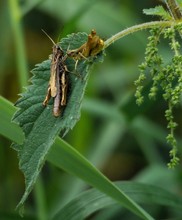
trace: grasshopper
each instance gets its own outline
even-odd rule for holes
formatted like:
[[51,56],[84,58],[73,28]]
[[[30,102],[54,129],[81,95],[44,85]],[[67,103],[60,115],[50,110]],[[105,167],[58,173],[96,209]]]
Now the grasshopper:
[[49,84],[46,97],[45,98],[43,102],[44,107],[45,105],[46,107],[51,97],[53,97],[54,100],[53,105],[53,114],[56,118],[57,117],[61,114],[61,108],[62,106],[66,106],[67,102],[67,97],[68,81],[67,74],[68,70],[66,65],[65,64],[65,60],[67,59],[67,55],[64,55],[64,53],[60,46],[53,41],[48,34],[44,31],[43,31],[53,44],[52,54],[50,58],[51,60],[50,77]]
[[97,35],[95,30],[91,30],[91,32],[88,36],[87,42],[82,45],[78,48],[77,49],[69,50],[67,52],[68,57],[72,57],[75,61],[76,59],[75,68],[76,69],[78,61],[81,59],[86,59],[91,56],[96,56],[104,47],[104,41]]

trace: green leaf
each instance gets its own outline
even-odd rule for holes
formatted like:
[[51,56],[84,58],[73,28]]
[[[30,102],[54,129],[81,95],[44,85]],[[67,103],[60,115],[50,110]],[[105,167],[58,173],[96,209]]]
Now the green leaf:
[[156,6],[155,8],[145,9],[143,9],[143,13],[147,15],[154,15],[162,17],[164,20],[171,20],[172,18],[168,12],[161,6]]
[[[54,216],[53,220],[59,219],[70,220],[79,220],[86,219],[87,217],[95,212],[100,210],[104,208],[108,208],[109,206],[117,204],[113,199],[95,189],[90,189],[80,194],[66,205]],[[135,201],[139,203],[143,203],[151,205],[153,204],[162,205],[173,208],[179,210],[182,205],[182,201],[181,197],[173,194],[168,191],[156,186],[143,184],[144,183],[138,183],[126,181],[114,183],[118,188],[128,195]]]
[[[80,61],[77,66],[77,70],[81,77],[76,76],[73,74],[75,66],[75,61],[69,57],[66,64],[69,71],[69,88],[67,100],[67,104],[60,117],[55,118],[52,114],[53,103],[50,101],[47,107],[43,107],[42,103],[45,97],[47,91],[50,74],[50,60],[47,60],[42,63],[37,65],[33,72],[32,85],[28,86],[25,93],[22,94],[21,98],[17,101],[16,106],[20,108],[13,117],[13,121],[19,124],[22,128],[25,134],[25,139],[22,145],[13,144],[14,149],[18,151],[20,168],[24,174],[26,187],[25,192],[18,206],[21,206],[25,201],[37,179],[39,173],[43,165],[46,156],[57,135],[61,132],[63,137],[75,124],[79,120],[81,104],[88,78],[89,70],[93,63],[99,62],[103,60],[103,55],[101,54],[94,58]],[[66,49],[75,49],[87,41],[87,33],[78,33],[70,35],[59,43],[66,54]]]

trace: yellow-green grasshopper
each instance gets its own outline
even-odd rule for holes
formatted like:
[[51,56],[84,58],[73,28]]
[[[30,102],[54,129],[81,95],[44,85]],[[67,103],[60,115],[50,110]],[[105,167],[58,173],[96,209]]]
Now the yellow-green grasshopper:
[[88,57],[92,57],[97,55],[100,51],[101,52],[104,47],[104,41],[99,37],[94,29],[93,29],[89,35],[88,34],[87,42],[86,42],[80,46],[80,47],[76,49],[70,50],[67,51],[67,55],[72,58],[76,61],[75,65],[75,69],[76,69],[78,61],[81,59],[87,59]]

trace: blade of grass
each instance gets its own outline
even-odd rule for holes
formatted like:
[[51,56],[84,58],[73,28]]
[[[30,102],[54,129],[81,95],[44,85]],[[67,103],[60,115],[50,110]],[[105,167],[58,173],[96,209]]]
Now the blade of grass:
[[[117,201],[132,212],[144,219],[148,220],[152,220],[153,218],[131,199],[109,180],[98,170],[85,158],[74,149],[68,144],[61,139],[57,138],[50,151],[48,155],[47,160],[56,166],[80,178],[109,196],[110,197]],[[6,127],[11,129],[12,124],[10,120],[12,116],[13,111],[5,113],[7,114],[7,119],[5,122]],[[8,108],[16,110],[10,103],[1,98],[0,101]],[[18,136],[17,140],[21,140],[21,132],[17,128],[17,136]],[[8,139],[12,140],[13,139],[10,134]]]
[[21,144],[23,140],[24,136],[24,135],[20,127],[16,124],[11,122],[11,119],[16,110],[16,107],[10,102],[6,99],[1,96],[0,97],[0,135],[2,135],[7,138],[14,142]]
[[28,79],[28,71],[26,57],[24,40],[22,27],[21,24],[21,14],[19,6],[19,1],[15,0],[8,0],[9,6],[9,11],[11,20],[12,30],[13,34],[11,35],[14,36],[14,40],[16,51],[16,56],[15,54],[17,65],[19,81],[19,85],[21,91],[23,87],[27,85]]
[[51,149],[47,158],[49,162],[50,162],[56,166],[80,178],[85,181],[90,185],[96,188],[115,200],[134,213],[139,216],[143,219],[154,219],[124,193],[108,179],[98,170],[85,158],[68,144],[58,137]]
[[[104,208],[108,208],[112,205],[118,205],[115,201],[95,189],[90,189],[80,194],[60,210],[53,219],[54,220],[58,219],[71,220],[79,220],[84,219],[95,212],[100,210]],[[182,204],[182,199],[178,196],[172,194],[168,191],[156,186],[139,183],[126,181],[122,182],[124,181],[115,183],[119,188],[130,196],[134,200],[138,202],[152,205],[153,204],[164,205],[178,210]],[[115,211],[121,211],[121,208]]]
[[41,175],[40,175],[35,185],[34,192],[34,196],[36,204],[37,214],[39,220],[47,220],[48,218],[47,219],[47,214],[46,203],[47,201],[45,197],[44,186],[43,181]]

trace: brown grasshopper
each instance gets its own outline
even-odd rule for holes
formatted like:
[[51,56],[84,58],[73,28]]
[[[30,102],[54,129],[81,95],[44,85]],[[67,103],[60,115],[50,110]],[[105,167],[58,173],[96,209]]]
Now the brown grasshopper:
[[53,105],[53,114],[56,118],[57,117],[61,114],[61,106],[65,106],[67,102],[67,97],[68,81],[66,73],[68,72],[67,67],[65,64],[65,60],[67,59],[67,55],[64,55],[64,53],[60,46],[53,41],[48,34],[44,31],[43,31],[50,40],[52,41],[53,45],[53,51],[51,56],[51,60],[50,77],[49,84],[46,97],[45,98],[43,102],[43,104],[45,107],[52,96],[54,100]]
[[75,66],[75,70],[78,62],[78,60],[83,59],[87,59],[88,57],[97,55],[104,47],[104,41],[97,35],[95,30],[92,30],[90,34],[88,36],[87,42],[80,46],[79,48],[71,50],[68,50],[67,53],[68,56],[74,58],[72,59],[76,60]]

